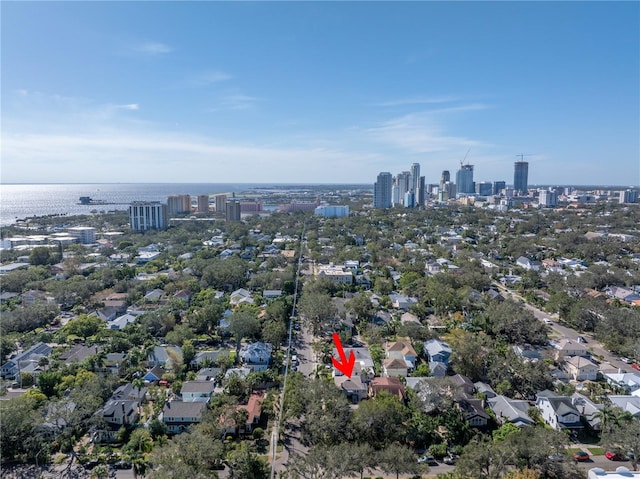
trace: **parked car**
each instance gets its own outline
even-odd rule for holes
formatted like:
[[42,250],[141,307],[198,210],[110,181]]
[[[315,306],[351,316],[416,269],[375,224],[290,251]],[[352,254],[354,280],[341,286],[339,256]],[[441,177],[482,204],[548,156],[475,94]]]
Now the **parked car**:
[[620,360],[621,361],[627,364],[630,364],[631,362],[631,360],[630,359],[625,357],[621,357]]
[[584,462],[589,460],[590,458],[589,454],[587,452],[583,451],[575,452],[573,456],[576,461],[580,462]]
[[557,462],[563,462],[565,458],[565,454],[561,453],[555,453],[550,455],[549,454],[548,458],[550,461]]
[[577,338],[577,342],[582,343],[587,343],[587,340],[582,336],[578,336]]
[[457,460],[457,456],[453,455],[448,455],[443,458],[443,460],[444,464],[451,465],[455,464],[456,460]]
[[640,371],[640,364],[636,363],[634,363],[630,366],[634,369]]
[[437,461],[436,461],[434,456],[430,455],[424,455],[419,457],[417,462],[420,463],[425,463],[429,465],[438,465]]
[[622,458],[620,454],[611,451],[607,451],[605,454],[605,457],[610,460],[613,461],[618,461],[622,460]]

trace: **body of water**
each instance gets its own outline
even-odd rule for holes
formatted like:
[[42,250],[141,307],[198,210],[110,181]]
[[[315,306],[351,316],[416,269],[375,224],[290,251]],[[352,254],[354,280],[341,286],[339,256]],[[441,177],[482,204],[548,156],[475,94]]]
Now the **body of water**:
[[[268,188],[274,186],[262,184],[223,183],[181,184],[177,183],[153,184],[120,183],[118,184],[10,184],[0,185],[0,226],[12,225],[16,220],[34,216],[65,214],[70,215],[89,214],[93,211],[127,210],[130,202],[137,201],[160,201],[166,203],[168,195],[189,194],[193,196],[201,194],[240,193],[256,188]],[[111,204],[91,205],[78,205],[80,196],[88,196],[95,200]]]

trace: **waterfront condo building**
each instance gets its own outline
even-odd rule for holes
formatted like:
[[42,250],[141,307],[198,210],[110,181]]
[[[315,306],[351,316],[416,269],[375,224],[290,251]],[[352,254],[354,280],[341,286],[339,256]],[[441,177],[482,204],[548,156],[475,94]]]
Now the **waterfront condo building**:
[[374,185],[374,208],[390,208],[392,204],[392,176],[390,172],[380,172]]
[[524,161],[516,161],[514,164],[514,189],[517,195],[526,195],[528,190],[528,162]]
[[173,215],[171,214],[191,213],[191,199],[190,195],[170,195],[167,200],[167,204],[168,214]]
[[92,244],[96,242],[96,229],[92,227],[86,227],[81,226],[75,227],[68,228],[68,232],[71,236],[75,237],[80,244]]
[[138,231],[157,230],[163,230],[167,228],[168,222],[167,205],[157,202],[133,202],[129,207],[130,226],[132,230]]
[[225,194],[217,194],[219,195],[215,195],[215,209],[216,213],[224,213],[226,210],[227,195]]
[[239,222],[241,219],[241,205],[240,201],[236,200],[226,201],[225,217],[227,222]]
[[209,213],[209,195],[198,195],[197,204],[197,212],[200,213]]

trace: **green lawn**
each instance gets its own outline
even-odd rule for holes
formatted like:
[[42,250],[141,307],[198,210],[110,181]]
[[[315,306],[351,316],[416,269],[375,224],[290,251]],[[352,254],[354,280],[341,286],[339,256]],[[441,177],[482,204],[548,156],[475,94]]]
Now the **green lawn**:
[[588,451],[589,451],[591,455],[603,455],[605,454],[605,450],[603,448],[595,446],[593,447],[589,446]]

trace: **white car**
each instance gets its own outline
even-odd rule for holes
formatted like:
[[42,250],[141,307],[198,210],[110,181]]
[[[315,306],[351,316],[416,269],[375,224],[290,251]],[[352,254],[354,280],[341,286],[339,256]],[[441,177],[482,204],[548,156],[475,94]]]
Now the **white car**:
[[550,325],[554,323],[548,318],[545,318],[542,320],[546,323],[544,324]]

